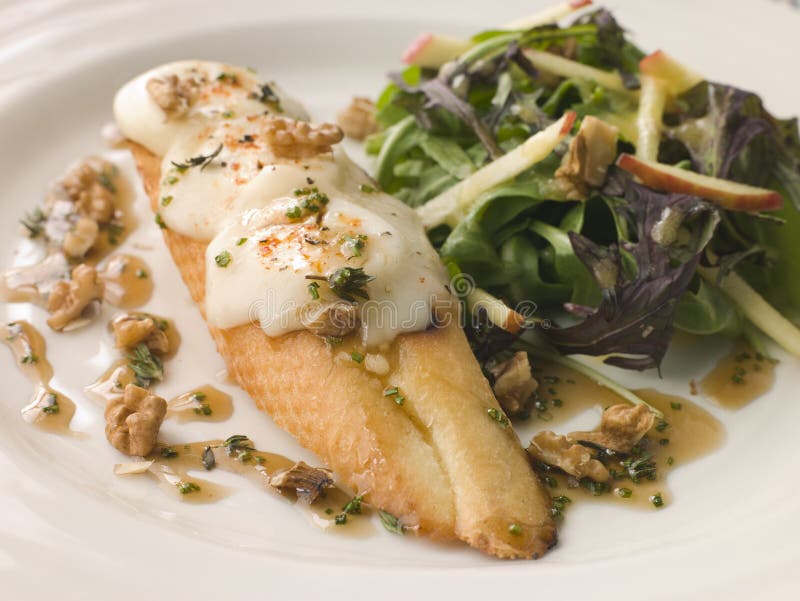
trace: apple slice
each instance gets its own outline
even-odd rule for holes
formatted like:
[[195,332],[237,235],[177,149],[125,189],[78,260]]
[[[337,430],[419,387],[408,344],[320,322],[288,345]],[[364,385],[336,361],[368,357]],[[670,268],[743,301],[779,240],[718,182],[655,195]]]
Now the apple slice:
[[735,211],[767,211],[780,209],[783,205],[782,196],[776,191],[751,186],[732,181],[708,176],[626,154],[621,154],[616,163],[618,167],[637,176],[643,184],[658,191],[687,194],[697,196],[713,202],[724,209]]
[[511,151],[486,165],[417,209],[417,213],[427,230],[442,224],[447,224],[454,227],[465,217],[480,195],[503,182],[512,179],[533,165],[547,157],[569,133],[577,117],[576,112],[568,111],[556,122],[532,136]]
[[582,8],[592,5],[592,0],[571,0],[573,1],[564,2],[543,10],[536,14],[507,23],[501,28],[507,30],[527,30],[532,28],[557,22],[563,18]]
[[474,45],[471,41],[440,34],[424,33],[413,40],[402,56],[402,61],[407,64],[427,68],[438,68],[443,64],[458,57]]
[[640,99],[637,117],[637,127],[636,156],[642,159],[655,161],[657,159],[663,125],[662,120],[667,97],[667,88],[664,80],[647,74],[641,74],[640,79],[641,86],[640,93]]
[[526,318],[522,315],[509,307],[502,301],[496,298],[481,288],[475,288],[467,295],[466,302],[470,315],[476,315],[480,308],[484,310],[489,321],[500,328],[513,334],[517,334],[526,323]]
[[661,50],[657,50],[641,60],[639,66],[641,73],[658,78],[664,81],[670,94],[676,97],[704,80],[702,76],[690,70],[672,57]]
[[636,95],[637,93],[626,88],[622,79],[618,73],[603,70],[544,51],[527,48],[522,51],[536,68],[558,76],[569,78],[573,77],[593,81],[610,90],[624,94]]

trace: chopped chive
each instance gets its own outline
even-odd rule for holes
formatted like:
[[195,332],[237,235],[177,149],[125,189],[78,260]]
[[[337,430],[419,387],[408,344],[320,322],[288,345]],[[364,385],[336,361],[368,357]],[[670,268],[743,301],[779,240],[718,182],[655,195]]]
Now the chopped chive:
[[219,254],[214,258],[215,262],[218,266],[222,268],[226,268],[232,261],[232,256],[226,249]]
[[361,353],[357,351],[353,351],[350,355],[352,360],[356,362],[357,363],[362,363],[364,359],[364,355]]

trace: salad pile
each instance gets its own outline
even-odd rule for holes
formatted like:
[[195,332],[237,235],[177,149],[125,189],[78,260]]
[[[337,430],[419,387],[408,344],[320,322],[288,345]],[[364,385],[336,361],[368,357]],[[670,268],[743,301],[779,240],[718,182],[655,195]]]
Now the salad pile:
[[[486,31],[464,40],[433,34],[422,35],[403,56],[408,68],[392,76],[376,105],[379,131],[367,139],[367,151],[376,156],[375,178],[384,190],[416,208],[434,244],[452,271],[469,274],[480,288],[472,293],[489,302],[488,321],[503,326],[491,299],[501,299],[510,310],[532,301],[538,306],[532,321],[546,320],[555,326],[537,329],[540,347],[561,353],[603,356],[606,363],[637,370],[659,367],[676,328],[693,334],[744,337],[765,354],[764,340],[769,337],[793,354],[800,355],[800,333],[792,320],[800,316],[800,152],[797,120],[775,118],[756,94],[705,79],[660,50],[648,55],[628,39],[625,31],[608,11],[572,2],[501,30]],[[480,358],[490,357],[498,339],[477,327],[472,333]]]

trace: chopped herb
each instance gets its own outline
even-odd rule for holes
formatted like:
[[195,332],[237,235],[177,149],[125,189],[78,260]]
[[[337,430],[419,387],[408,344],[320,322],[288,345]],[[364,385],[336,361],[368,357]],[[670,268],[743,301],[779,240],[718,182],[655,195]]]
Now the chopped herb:
[[294,206],[286,211],[286,216],[291,219],[297,219],[301,217],[302,213],[302,212],[299,206]]
[[159,358],[153,354],[146,344],[140,342],[127,357],[129,367],[134,373],[136,377],[136,384],[147,389],[154,380],[162,380],[164,375],[163,370],[163,366]]
[[325,341],[328,346],[333,347],[339,346],[343,343],[343,339],[341,337],[331,336],[326,336]]
[[205,403],[201,403],[199,407],[195,407],[193,410],[195,414],[207,416],[212,415],[213,411],[209,405]]
[[383,510],[379,510],[379,516],[382,524],[386,530],[394,534],[404,535],[404,527],[397,517]]
[[733,374],[735,375],[731,376],[731,380],[734,384],[739,385],[740,385],[744,383],[744,378],[737,374]]
[[239,238],[236,243],[236,246],[241,246],[249,239],[246,237],[241,237],[243,238]]
[[551,476],[547,475],[545,475],[544,477],[543,475],[543,480],[548,487],[553,488],[557,488],[558,485],[556,479]]
[[136,277],[140,279],[145,279],[148,277],[148,273],[143,269],[139,268],[136,272]]
[[548,375],[543,377],[544,382],[548,384],[555,384],[559,382],[560,378],[557,376],[552,376]]
[[251,134],[246,134],[237,142],[242,143],[250,143],[254,142],[254,138]]
[[117,191],[116,187],[113,182],[113,177],[116,175],[117,171],[115,167],[111,167],[113,168],[109,170],[104,169],[104,170],[97,174],[97,182],[106,189],[114,195]]
[[399,389],[396,387],[392,387],[384,390],[383,393],[384,396],[391,396],[395,395],[399,393]]
[[218,266],[222,268],[226,268],[232,261],[232,257],[229,251],[225,250],[215,256],[215,262]]
[[251,459],[252,459],[252,454],[247,450],[243,450],[238,452],[237,458],[241,463],[245,463]]
[[343,513],[335,516],[334,521],[335,525],[345,525],[347,522],[347,515]]
[[329,515],[333,514],[334,510],[333,509],[329,507],[330,508],[326,508],[325,511],[326,514]]
[[616,488],[614,492],[620,497],[625,498],[629,498],[631,497],[633,493],[631,489],[623,487],[619,487],[621,488]]
[[682,409],[682,403],[678,402],[671,402],[670,405],[672,409],[677,411]]
[[155,218],[155,222],[161,229],[165,229],[168,227],[167,226],[162,217],[160,213],[156,213]]
[[552,501],[551,510],[551,515],[555,518],[559,518],[563,517],[563,513],[567,505],[571,503],[571,499],[566,496],[561,495],[559,496],[553,497]]
[[509,421],[505,414],[501,411],[496,408],[488,408],[487,413],[490,418],[505,427],[509,425]]
[[173,185],[176,184],[179,180],[179,178],[175,176],[168,176],[163,182],[169,185]]
[[30,213],[26,213],[24,217],[19,220],[21,224],[27,231],[28,237],[32,239],[36,238],[44,232],[43,222],[47,219],[41,209],[37,207]]
[[57,414],[61,411],[58,402],[58,398],[56,394],[52,393],[47,397],[48,404],[42,408],[42,412],[49,415]]
[[230,110],[226,110],[222,113],[222,117],[228,119],[229,119],[234,117],[234,112]]
[[514,523],[513,523],[509,525],[508,529],[509,533],[515,536],[521,536],[522,534],[522,529],[518,524]]
[[181,172],[191,168],[199,166],[202,171],[219,155],[223,148],[223,144],[219,144],[217,148],[208,155],[200,155],[188,158],[182,163],[171,162],[172,165]]
[[308,284],[308,290],[310,295],[313,300],[318,300],[320,297],[318,290],[319,288],[319,282],[312,282]]
[[247,436],[243,435],[233,435],[224,441],[222,445],[226,450],[229,456],[231,456],[237,451],[256,451],[251,445],[251,442]]
[[121,224],[111,223],[108,227],[108,240],[110,244],[114,245],[118,244],[119,238],[124,232],[125,228]]
[[224,72],[219,74],[216,78],[217,81],[225,82],[229,82],[233,85],[238,85],[238,77],[236,74],[226,73]]
[[357,351],[352,351],[350,355],[352,360],[356,362],[357,363],[362,363],[364,359],[364,355],[361,353]]
[[253,94],[254,97],[264,104],[270,104],[275,105],[276,109],[280,111],[280,99],[269,84],[262,84],[260,88],[259,92]]
[[38,363],[39,359],[35,354],[31,353],[29,353],[22,357],[21,362],[23,364],[27,364],[32,365]]
[[210,446],[205,446],[202,456],[202,463],[206,470],[210,470],[214,468],[216,464],[215,456],[213,450]]
[[362,192],[367,194],[371,194],[377,192],[376,188],[370,185],[366,184],[359,184],[358,189]]
[[595,496],[599,496],[609,491],[610,489],[609,485],[604,482],[597,482],[587,477],[583,477],[585,478],[581,478],[579,482],[581,486],[590,492]]
[[664,503],[661,492],[658,492],[653,495],[649,497],[650,502],[657,508],[660,508],[664,506]]
[[668,456],[667,460],[666,461],[667,465],[673,465],[674,461],[674,459],[672,456]]
[[634,483],[638,483],[643,478],[654,480],[656,477],[656,466],[652,459],[652,455],[648,453],[644,453],[637,457],[632,457],[624,460],[622,464],[628,475]]
[[355,296],[365,299],[369,299],[369,295],[365,289],[366,284],[375,279],[374,277],[365,273],[362,268],[355,268],[346,267],[335,270],[332,274],[326,278],[322,276],[306,276],[307,279],[322,280],[326,280],[332,291],[344,300],[355,302]]
[[343,512],[350,515],[359,514],[361,513],[361,507],[363,499],[362,495],[357,495],[343,507]]
[[256,455],[255,457],[254,455],[254,460],[257,465],[262,465],[264,462],[265,461],[263,457]]
[[394,400],[397,405],[401,406],[404,404],[405,398],[405,397],[401,395],[397,395]]
[[667,422],[663,420],[659,420],[656,425],[656,430],[660,432],[662,432],[669,426],[668,422]]
[[666,438],[662,438],[658,440],[660,445],[665,446],[669,444],[670,440],[671,439]]
[[343,247],[348,250],[352,257],[359,257],[363,254],[361,252],[365,245],[368,236],[361,234],[355,236],[345,235],[342,236]]
[[200,486],[193,482],[179,482],[175,484],[181,494],[188,494],[200,491]]
[[160,456],[163,458],[170,459],[178,456],[178,452],[170,447],[166,447],[161,450]]

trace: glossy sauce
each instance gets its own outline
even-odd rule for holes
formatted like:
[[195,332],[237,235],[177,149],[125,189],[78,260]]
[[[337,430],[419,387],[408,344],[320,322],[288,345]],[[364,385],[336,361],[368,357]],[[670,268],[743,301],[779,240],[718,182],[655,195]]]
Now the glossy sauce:
[[132,309],[140,307],[149,301],[153,291],[153,283],[150,269],[142,259],[132,255],[118,254],[111,257],[99,273],[100,278],[105,282],[104,300],[113,306],[123,309]]
[[173,418],[180,423],[192,421],[199,421],[220,422],[229,419],[233,412],[233,405],[231,396],[210,385],[204,385],[182,394],[168,401],[168,407],[167,418]]
[[[269,483],[270,476],[281,470],[292,468],[296,462],[282,455],[254,450],[228,452],[222,440],[211,440],[196,443],[158,446],[146,459],[153,462],[147,467],[146,472],[157,479],[162,490],[179,501],[194,503],[211,503],[232,494],[230,489],[196,476],[192,472],[210,472],[219,469],[241,476],[255,485],[291,502],[317,526],[334,532],[357,536],[367,534],[375,530],[368,518],[371,512],[364,503],[360,513],[347,515],[346,524],[336,525],[336,516],[342,514],[344,507],[354,498],[339,487],[331,488],[310,505],[299,498],[294,492],[272,487]],[[207,448],[214,455],[213,469],[208,470],[202,461]]]
[[[711,414],[685,398],[661,393],[651,389],[635,390],[638,396],[663,413],[663,420],[656,418],[654,426],[638,445],[651,455],[656,467],[657,476],[655,480],[641,479],[635,484],[627,477],[609,480],[609,492],[597,495],[577,483],[576,479],[554,471],[546,473],[545,482],[551,485],[550,492],[555,497],[563,495],[573,501],[599,501],[644,510],[656,509],[651,498],[659,492],[666,508],[672,499],[666,480],[671,471],[720,447],[725,438],[724,427]],[[598,411],[597,421],[599,425],[601,411],[608,406],[626,402],[612,391],[596,384],[581,374],[565,367],[544,361],[536,361],[533,370],[539,384],[538,396],[543,411],[532,415],[531,419],[540,419],[539,430],[552,430],[560,434],[569,434],[558,425],[587,410],[594,409]],[[610,460],[606,466],[623,473],[625,468]],[[628,488],[632,494],[627,498],[620,496]]]
[[24,420],[40,429],[50,433],[74,435],[83,435],[69,429],[69,425],[75,412],[75,405],[68,397],[49,386],[53,375],[53,369],[46,357],[46,348],[44,338],[32,325],[24,321],[0,324],[0,335],[5,343],[11,350],[18,368],[35,385],[31,401],[21,411]]
[[739,409],[767,392],[772,388],[775,378],[774,370],[776,362],[762,355],[746,344],[740,342],[735,345],[699,383],[700,392],[705,396],[719,405],[728,409]]

